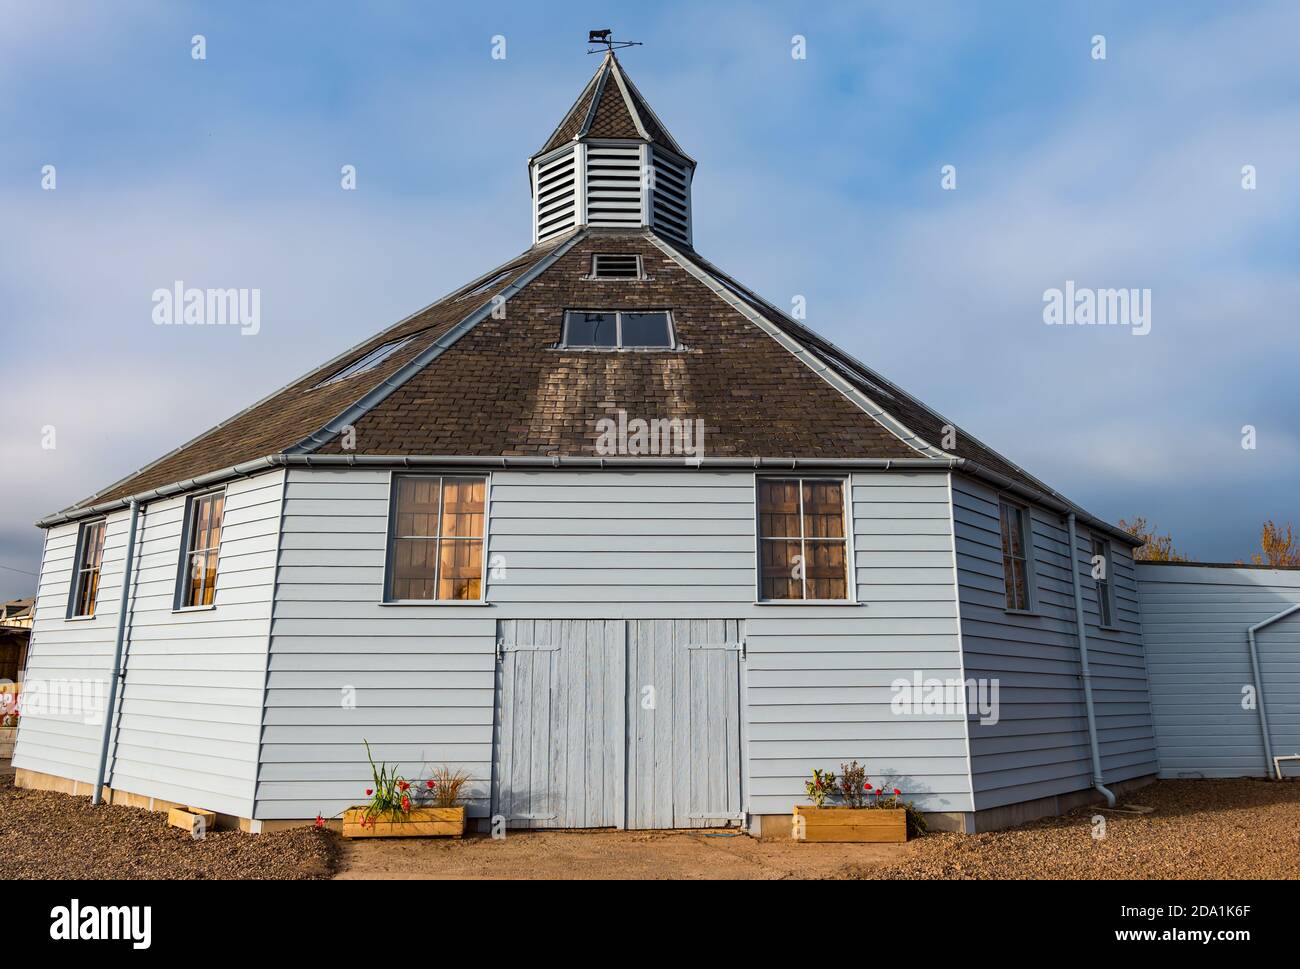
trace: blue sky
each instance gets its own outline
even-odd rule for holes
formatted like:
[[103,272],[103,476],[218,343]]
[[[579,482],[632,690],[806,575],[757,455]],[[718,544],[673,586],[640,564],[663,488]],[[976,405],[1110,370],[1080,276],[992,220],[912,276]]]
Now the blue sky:
[[[592,26],[646,43],[622,55],[625,68],[698,167],[694,191],[697,248],[781,306],[803,295],[811,325],[1095,513],[1111,518],[1145,514],[1196,557],[1225,561],[1250,554],[1263,518],[1298,519],[1300,385],[1296,306],[1300,303],[1300,7],[1290,3],[570,3],[477,5],[465,12],[430,3],[0,2],[0,226],[0,293],[7,365],[0,450],[0,597],[30,593],[41,554],[34,518],[86,496],[528,245],[526,157],[543,142],[597,65],[581,43]],[[260,287],[263,325],[255,338],[225,327],[154,327],[150,294],[178,279],[199,287]],[[1123,327],[1046,327],[1043,292],[1071,280],[1086,287],[1151,289],[1152,332],[1139,338]],[[341,165],[357,166],[357,191],[339,189]],[[956,166],[957,190],[940,189],[941,166]],[[207,60],[191,59],[192,35],[205,35]],[[56,166],[57,189],[41,190],[43,165]],[[807,59],[790,57],[794,34],[807,37]],[[1242,166],[1256,166],[1257,189],[1242,189]],[[1257,448],[1240,447],[1245,424],[1257,428]],[[506,37],[506,59],[491,58],[493,36]],[[1106,60],[1091,57],[1095,34],[1106,37]]]

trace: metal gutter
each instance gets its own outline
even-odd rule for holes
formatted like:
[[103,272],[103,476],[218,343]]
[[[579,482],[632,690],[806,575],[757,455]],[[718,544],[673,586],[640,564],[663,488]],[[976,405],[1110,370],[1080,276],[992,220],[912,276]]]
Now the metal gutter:
[[46,528],[128,507],[135,502],[142,504],[245,477],[278,467],[377,467],[394,468],[449,467],[494,469],[523,468],[575,468],[598,469],[675,468],[686,470],[704,468],[729,469],[787,470],[803,468],[877,470],[949,470],[960,466],[961,459],[897,458],[769,457],[605,457],[580,455],[462,456],[321,454],[281,453],[263,457],[182,481],[95,505],[70,509],[37,520],[36,527]]
[[1077,634],[1079,646],[1082,679],[1092,764],[1092,777],[1093,787],[1105,796],[1109,807],[1116,807],[1116,796],[1104,786],[1091,683],[1091,676],[1087,648],[1086,620],[1084,615],[1077,556],[1076,515],[1072,510],[1068,515],[1069,560],[1072,579]]
[[140,506],[139,501],[133,500],[130,505],[131,512],[128,532],[113,663],[110,677],[108,698],[105,712],[103,734],[95,784],[92,795],[92,804],[97,805],[102,801],[102,791],[105,779],[108,753],[115,711],[119,682],[123,675],[121,670],[135,546],[135,542]]
[[1247,632],[1249,651],[1254,680],[1256,705],[1261,728],[1266,764],[1266,775],[1270,764],[1276,768],[1278,779],[1281,779],[1281,771],[1272,754],[1269,726],[1265,707],[1264,694],[1255,636],[1256,632],[1300,610],[1300,602],[1250,627]]

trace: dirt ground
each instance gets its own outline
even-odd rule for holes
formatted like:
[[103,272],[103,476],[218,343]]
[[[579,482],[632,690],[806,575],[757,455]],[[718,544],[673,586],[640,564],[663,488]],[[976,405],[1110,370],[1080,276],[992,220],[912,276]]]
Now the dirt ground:
[[645,880],[688,879],[822,879],[851,877],[864,866],[874,866],[901,860],[908,849],[905,845],[796,844],[787,840],[761,842],[739,833],[690,831],[579,831],[511,831],[503,841],[479,835],[462,839],[361,839],[343,842],[338,879],[622,879]]
[[[735,832],[513,831],[501,842],[481,835],[462,839],[342,839],[336,834],[306,827],[264,836],[218,831],[199,842],[167,824],[163,814],[114,805],[91,806],[87,797],[14,789],[11,774],[0,773],[0,873],[10,878],[318,879],[731,879],[1147,879],[1300,879],[1300,784],[1243,779],[1163,781],[1133,793],[1131,801],[1155,809],[1147,815],[1085,809],[1004,831],[972,836],[932,834],[903,845],[837,845],[755,840]],[[1098,816],[1105,818],[1105,838],[1093,838]]]
[[[460,840],[345,840],[336,878],[567,879],[611,878],[622,879],[1214,879],[1300,878],[1300,784],[1235,779],[1162,781],[1133,793],[1131,802],[1155,809],[1147,815],[1085,809],[1011,829],[979,835],[932,834],[903,845],[798,844],[783,840],[759,842],[745,836],[702,832],[511,832],[503,842],[480,836]],[[1094,838],[1097,817],[1105,818],[1104,837]]]
[[209,832],[204,840],[193,840],[188,832],[168,826],[166,814],[117,805],[92,806],[88,797],[14,788],[12,771],[0,770],[0,877],[14,879],[316,879],[328,877],[336,869],[337,837],[308,827],[264,836],[249,836],[236,831]]

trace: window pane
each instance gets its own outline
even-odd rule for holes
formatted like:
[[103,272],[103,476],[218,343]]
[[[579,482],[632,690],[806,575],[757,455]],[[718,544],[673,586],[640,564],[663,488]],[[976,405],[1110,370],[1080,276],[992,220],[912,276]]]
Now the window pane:
[[806,571],[808,599],[847,599],[846,564],[846,544],[842,542],[808,541],[805,545]]
[[481,598],[482,542],[478,540],[444,540],[440,544],[439,599],[456,600],[476,600]]
[[217,569],[217,552],[215,548],[202,555],[202,590],[198,605],[212,605],[214,601]]
[[485,479],[475,478],[446,478],[443,487],[443,516],[442,535],[482,538],[484,526]]
[[672,343],[667,313],[623,313],[622,318],[622,347],[670,347]]
[[837,481],[805,481],[803,488],[804,536],[811,538],[844,538],[842,483]]
[[1004,569],[1006,589],[1006,598],[1007,608],[1024,610],[1028,608],[1029,601],[1025,565],[1023,561],[1009,557],[1004,557]]
[[1002,530],[1003,554],[1018,557],[1024,557],[1024,550],[1022,546],[1021,509],[1003,502],[1000,507]]
[[803,585],[799,568],[800,542],[763,540],[760,544],[761,555],[760,570],[760,598],[765,599],[803,599]]
[[570,346],[615,347],[617,342],[616,317],[614,313],[604,313],[568,312],[566,316],[566,326],[565,343]]
[[391,598],[398,600],[435,599],[436,553],[437,541],[425,539],[396,539],[394,543],[392,569],[392,585]]
[[801,536],[799,509],[799,482],[795,480],[760,479],[758,484],[759,500],[759,522],[760,536],[764,538],[790,537],[797,538]]
[[214,549],[219,545],[221,532],[225,497],[224,492],[211,496],[208,500],[210,507],[208,537],[205,544],[206,548]]
[[200,553],[191,553],[187,559],[187,567],[188,571],[186,593],[182,604],[186,607],[201,604],[204,569],[204,556]]
[[439,495],[440,479],[436,477],[413,476],[398,478],[396,536],[422,536],[435,537],[438,533]]

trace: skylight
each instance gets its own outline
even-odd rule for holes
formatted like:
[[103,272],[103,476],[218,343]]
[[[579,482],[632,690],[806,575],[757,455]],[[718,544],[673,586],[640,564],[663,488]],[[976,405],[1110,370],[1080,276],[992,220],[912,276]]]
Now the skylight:
[[483,293],[508,276],[513,272],[515,267],[511,266],[494,274],[484,281],[470,290],[457,297],[457,301],[465,299]]
[[375,368],[411,341],[415,337],[414,335],[385,343],[376,348],[321,382],[315,386],[323,386],[340,381]]

